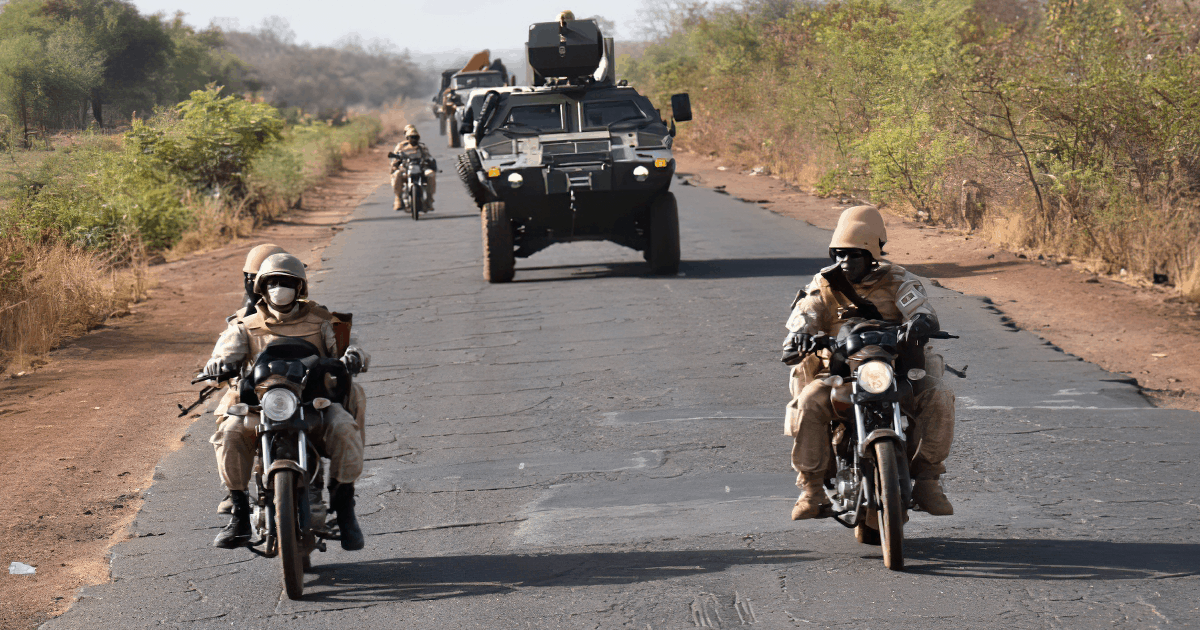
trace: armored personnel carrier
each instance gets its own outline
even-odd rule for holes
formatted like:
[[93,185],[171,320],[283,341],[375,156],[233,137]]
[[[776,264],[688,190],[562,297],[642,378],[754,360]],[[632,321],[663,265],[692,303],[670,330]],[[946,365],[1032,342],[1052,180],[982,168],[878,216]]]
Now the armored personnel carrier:
[[603,37],[595,20],[566,20],[531,25],[527,47],[530,87],[489,90],[478,100],[479,89],[472,94],[471,120],[463,119],[461,128],[470,132],[474,146],[459,157],[458,171],[473,200],[482,208],[484,275],[489,282],[508,282],[514,277],[515,259],[529,256],[553,244],[585,240],[606,240],[643,252],[654,274],[677,274],[680,257],[678,215],[675,199],[669,188],[676,167],[671,150],[676,121],[691,120],[690,103],[686,93],[672,96],[673,121],[666,123],[650,101],[627,84],[614,82],[612,40]]

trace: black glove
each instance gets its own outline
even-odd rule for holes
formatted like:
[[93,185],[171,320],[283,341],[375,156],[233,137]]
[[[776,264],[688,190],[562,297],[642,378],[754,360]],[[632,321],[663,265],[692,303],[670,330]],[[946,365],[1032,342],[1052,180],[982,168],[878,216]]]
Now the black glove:
[[788,365],[794,365],[799,363],[801,354],[812,352],[815,348],[812,335],[805,333],[790,333],[785,339],[783,343],[783,350],[781,361]]
[[926,338],[939,330],[939,326],[935,319],[924,313],[918,313],[905,323],[898,340],[902,345]]

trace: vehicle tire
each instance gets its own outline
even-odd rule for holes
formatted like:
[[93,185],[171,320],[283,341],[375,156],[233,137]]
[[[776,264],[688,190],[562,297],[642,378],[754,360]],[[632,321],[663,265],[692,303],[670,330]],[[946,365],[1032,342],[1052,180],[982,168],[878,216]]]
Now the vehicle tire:
[[289,599],[300,599],[303,595],[304,553],[301,547],[299,527],[297,516],[297,473],[292,470],[280,470],[274,474],[274,500],[276,532],[279,543],[279,556],[281,561],[283,586]]
[[659,275],[673,275],[678,273],[680,258],[679,226],[677,204],[673,193],[667,192],[657,196],[650,206],[648,250],[647,260],[653,273]]
[[409,193],[408,206],[410,210],[413,221],[419,220],[420,213],[423,209],[423,194],[420,186],[413,185],[409,189]]
[[467,151],[458,157],[456,167],[459,177],[475,204],[481,208],[488,201],[488,190],[479,180],[477,175],[482,169],[481,161],[476,151],[472,149]]
[[455,119],[451,116],[447,116],[448,134],[448,148],[461,148],[461,135]]
[[881,539],[879,531],[870,527],[866,524],[860,523],[854,527],[855,538],[858,542],[863,544],[877,546],[881,545]]
[[903,548],[903,533],[904,517],[895,444],[886,440],[880,440],[874,444],[876,458],[880,507],[878,522],[885,567],[899,572],[904,569]]
[[513,279],[515,263],[512,225],[507,215],[504,202],[491,202],[484,205],[482,215],[483,240],[484,278],[491,283],[509,282]]

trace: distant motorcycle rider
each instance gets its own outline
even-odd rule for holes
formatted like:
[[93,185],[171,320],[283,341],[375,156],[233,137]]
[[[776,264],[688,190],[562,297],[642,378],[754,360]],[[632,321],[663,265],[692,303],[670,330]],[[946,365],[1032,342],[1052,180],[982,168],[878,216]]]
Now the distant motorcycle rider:
[[[229,371],[231,367],[251,364],[269,343],[279,338],[296,338],[311,342],[325,357],[335,356],[337,346],[332,324],[333,316],[328,310],[307,299],[307,280],[303,262],[288,254],[275,254],[265,260],[259,270],[253,286],[255,293],[262,298],[252,314],[236,317],[221,335],[204,370],[205,374],[214,375]],[[362,471],[363,437],[355,418],[337,401],[323,411],[321,422],[308,432],[321,454],[330,459],[329,474],[330,509],[335,511],[344,549],[357,550],[364,546],[363,536],[354,513],[354,483]],[[210,441],[214,446],[219,473],[233,500],[233,517],[212,543],[220,548],[235,548],[247,543],[251,533],[248,489],[256,446],[255,422],[252,417],[226,416]],[[352,375],[363,371],[369,366],[369,355],[360,348],[349,346],[340,358]]]
[[[914,341],[939,330],[939,322],[920,278],[882,258],[882,247],[888,238],[880,211],[871,206],[859,206],[843,211],[831,241],[828,254],[840,267],[858,295],[873,304],[885,321],[904,324],[902,338]],[[831,400],[831,387],[818,378],[827,372],[827,350],[809,355],[791,370],[790,390],[793,397],[786,410],[785,433],[795,438],[791,456],[793,468],[798,472],[797,486],[803,491],[790,514],[794,520],[814,518],[830,503],[822,485],[833,473],[831,426],[839,416]],[[942,379],[944,363],[927,345],[917,357],[925,365],[909,365],[924,368],[927,376],[913,383],[913,398],[901,404],[913,421],[907,441],[913,481],[912,497],[919,507],[933,515],[951,515],[954,510],[938,482],[953,439],[955,396]],[[835,337],[854,307],[850,299],[831,287],[824,277],[819,274],[797,296],[787,323],[789,333],[784,342],[784,360],[815,349],[814,336],[822,333]]]
[[392,162],[391,180],[394,192],[394,210],[400,210],[408,177],[407,171],[402,165],[408,160],[420,160],[427,181],[425,211],[432,211],[436,189],[436,161],[432,156],[428,149],[420,140],[420,134],[412,124],[405,126],[405,140],[395,146],[393,152],[403,158]]

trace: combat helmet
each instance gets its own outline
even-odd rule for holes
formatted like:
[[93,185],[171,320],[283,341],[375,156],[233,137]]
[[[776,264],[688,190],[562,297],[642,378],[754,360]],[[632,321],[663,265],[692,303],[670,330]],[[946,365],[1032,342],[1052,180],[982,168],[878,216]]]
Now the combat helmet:
[[842,213],[834,232],[829,246],[830,250],[846,248],[862,249],[870,252],[876,261],[882,259],[882,248],[887,240],[886,228],[879,210],[870,204],[849,208]]
[[247,255],[244,266],[243,272],[247,274],[257,274],[263,262],[270,256],[287,252],[283,248],[277,245],[268,243],[259,245],[251,249]]
[[300,280],[300,285],[297,289],[297,299],[303,299],[308,297],[307,277],[304,264],[297,258],[291,254],[282,253],[269,256],[261,265],[254,286],[254,292],[260,295],[264,295],[266,290],[266,279],[273,276],[288,276]]
[[405,126],[404,132],[404,136],[406,140],[412,139],[419,140],[420,136],[419,132],[414,125],[410,124]]

